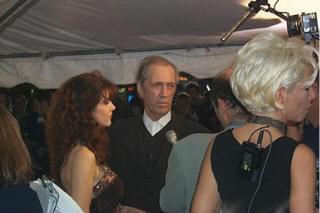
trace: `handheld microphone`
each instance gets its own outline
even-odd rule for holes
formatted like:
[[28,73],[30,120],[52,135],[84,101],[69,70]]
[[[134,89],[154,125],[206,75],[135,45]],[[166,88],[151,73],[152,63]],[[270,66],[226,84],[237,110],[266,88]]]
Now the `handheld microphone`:
[[165,135],[167,140],[173,145],[175,145],[177,142],[177,135],[175,131],[173,130],[169,130]]

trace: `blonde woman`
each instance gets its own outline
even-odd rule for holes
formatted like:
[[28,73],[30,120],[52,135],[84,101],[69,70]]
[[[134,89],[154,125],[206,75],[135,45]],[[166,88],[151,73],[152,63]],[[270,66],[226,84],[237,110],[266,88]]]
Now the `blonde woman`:
[[253,115],[244,126],[227,131],[217,136],[215,142],[208,149],[201,170],[197,188],[193,200],[191,212],[218,212],[220,208],[224,212],[248,213],[255,212],[315,212],[315,156],[310,148],[291,139],[286,134],[286,125],[287,121],[301,122],[307,113],[315,94],[311,87],[317,75],[318,67],[313,55],[313,49],[297,39],[286,40],[273,33],[265,33],[257,36],[240,49],[233,65],[233,72],[231,78],[231,84],[233,92],[237,98]]

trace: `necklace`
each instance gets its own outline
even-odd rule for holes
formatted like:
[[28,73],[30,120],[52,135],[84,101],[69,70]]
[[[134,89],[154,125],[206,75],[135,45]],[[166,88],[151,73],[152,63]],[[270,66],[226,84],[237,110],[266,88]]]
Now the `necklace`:
[[284,122],[268,117],[264,116],[252,115],[248,120],[248,122],[259,124],[263,124],[271,126],[276,128],[280,130],[286,135],[287,133],[287,126]]

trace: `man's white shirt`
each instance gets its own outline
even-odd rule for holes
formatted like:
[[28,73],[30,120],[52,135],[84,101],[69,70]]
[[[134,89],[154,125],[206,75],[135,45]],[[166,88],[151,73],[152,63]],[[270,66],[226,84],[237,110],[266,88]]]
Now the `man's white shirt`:
[[150,134],[153,136],[156,134],[164,127],[170,122],[171,118],[171,111],[170,111],[165,115],[156,121],[152,121],[148,115],[147,115],[145,111],[144,112],[143,117],[143,121],[145,126]]

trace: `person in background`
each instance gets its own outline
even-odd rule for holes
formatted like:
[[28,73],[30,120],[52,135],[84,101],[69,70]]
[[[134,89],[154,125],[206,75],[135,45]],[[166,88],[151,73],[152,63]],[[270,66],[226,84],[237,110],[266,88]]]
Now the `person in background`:
[[[203,106],[203,110],[204,110],[203,114],[207,116],[203,116],[202,122],[201,124],[208,128],[212,133],[216,133],[222,131],[224,128],[221,124],[219,120],[216,115],[210,96],[210,91],[205,91],[203,95],[204,99]],[[216,75],[216,79],[218,76],[219,75]]]
[[175,95],[174,102],[173,106],[172,111],[179,115],[180,115],[189,120],[191,120],[197,122],[198,120],[198,118],[195,112],[192,112],[191,103],[192,100],[189,94],[185,92],[179,92],[179,93]]
[[[217,136],[212,146],[208,148],[201,170],[196,191],[192,203],[191,212],[216,212],[220,210],[224,212],[290,212],[315,212],[315,156],[310,148],[286,136],[286,125],[287,121],[301,122],[305,117],[315,96],[314,91],[310,89],[316,77],[318,68],[312,55],[314,50],[300,40],[294,39],[286,40],[273,33],[265,33],[255,37],[240,49],[233,65],[233,72],[230,80],[233,92],[239,101],[253,114],[245,125],[222,133]],[[256,161],[252,156],[259,156],[260,152],[260,161]]]
[[22,212],[33,213],[42,213],[42,208],[36,192],[32,190],[29,186],[32,176],[32,170],[31,159],[26,146],[20,134],[18,123],[6,108],[0,104],[0,212],[5,213],[18,213]]
[[171,112],[173,98],[175,93],[178,79],[178,72],[176,66],[165,58],[158,56],[150,56],[143,59],[138,70],[137,77],[137,87],[138,93],[144,104],[144,113],[135,117],[120,121],[112,125],[109,130],[110,140],[110,166],[117,172],[124,183],[125,187],[125,192],[123,200],[124,209],[129,212],[151,212],[160,213],[159,201],[160,191],[164,184],[165,174],[167,166],[167,161],[175,138],[180,139],[190,134],[201,132],[208,132],[208,130],[201,125],[185,119]]
[[71,196],[79,205],[85,213],[94,212],[117,212],[119,201],[122,196],[123,190],[123,185],[117,174],[113,172],[105,162],[107,154],[105,151],[107,139],[105,128],[111,126],[112,113],[115,109],[112,100],[116,92],[116,88],[112,83],[101,76],[97,71],[90,73],[85,73],[71,78],[64,83],[55,93],[48,111],[46,125],[46,140],[48,144],[51,175]]
[[31,100],[32,112],[30,113],[31,121],[33,129],[31,131],[30,129],[29,139],[37,143],[38,144],[45,144],[44,137],[44,129],[47,111],[49,107],[51,100],[52,93],[48,90],[42,90],[38,89],[33,95]]
[[11,109],[11,103],[9,95],[6,89],[0,88],[0,104],[1,104],[6,107],[10,112]]
[[[168,162],[168,168],[166,174],[166,182],[160,193],[160,206],[163,211],[172,213],[175,212],[189,212],[192,199],[196,185],[202,161],[206,149],[211,140],[211,146],[217,134],[206,134],[196,133],[188,136],[178,141],[174,146],[170,154]],[[211,101],[214,106],[214,110],[223,125],[224,125],[225,129],[229,129],[241,126],[247,121],[249,113],[235,97],[232,92],[229,80],[223,76],[219,76],[219,78],[213,78],[210,87],[210,97]]]
[[143,103],[140,99],[139,97],[134,97],[130,100],[129,105],[129,117],[134,117],[140,115],[144,114],[143,113],[144,108]]
[[204,117],[207,117],[206,110],[204,106],[204,98],[201,93],[200,87],[197,81],[191,81],[187,83],[186,84],[185,89],[186,93],[190,95],[191,100],[190,112],[191,113],[193,114],[196,119],[196,123],[197,122],[201,124],[204,125],[203,123]]
[[312,87],[316,95],[311,105],[308,113],[305,120],[303,130],[302,142],[310,147],[314,152],[317,158],[319,157],[319,73],[317,77],[317,78]]
[[317,174],[316,183],[316,207],[318,212],[319,210],[319,72],[317,76],[317,77],[312,87],[316,95],[314,100],[312,103],[304,123],[303,130],[302,143],[303,143],[310,147],[313,151],[316,157],[316,170]]
[[129,114],[128,103],[126,99],[126,95],[119,92],[118,91],[115,97],[114,96],[113,102],[116,108],[113,113],[112,122],[113,124],[120,120],[121,120],[125,119],[129,117]]
[[45,141],[45,124],[47,111],[49,107],[51,98],[51,92],[47,90],[42,90],[38,89],[33,95],[31,101],[32,109],[30,113],[30,122],[28,139],[33,142],[33,147],[29,151],[31,155],[33,162],[35,166],[34,172],[35,174],[35,178],[40,177],[44,174],[44,175],[49,176],[50,170],[49,172],[49,168],[48,149],[47,144]]
[[13,115],[17,120],[19,124],[21,132],[21,134],[24,140],[28,147],[29,150],[32,145],[32,142],[29,142],[29,137],[30,117],[29,112],[27,112],[28,99],[27,99],[25,95],[19,93],[15,93],[11,95],[12,99],[12,113]]
[[194,81],[191,81],[187,83],[185,87],[186,87],[186,91],[190,96],[192,100],[194,105],[196,106],[194,107],[198,107],[198,105],[200,105],[203,100],[203,96],[202,98],[200,87],[198,83]]

